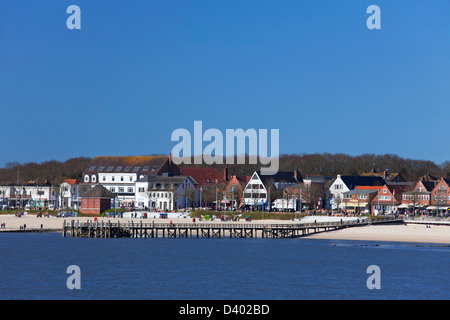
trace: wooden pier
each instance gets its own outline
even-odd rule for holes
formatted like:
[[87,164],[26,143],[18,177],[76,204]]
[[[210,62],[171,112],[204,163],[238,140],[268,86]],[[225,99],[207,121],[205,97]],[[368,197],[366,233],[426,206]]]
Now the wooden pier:
[[64,220],[62,236],[75,238],[79,237],[90,238],[297,238],[315,233],[336,230],[351,227],[364,226],[370,223],[366,220],[362,220],[331,222],[305,223],[277,224],[237,223],[226,222],[214,223],[210,222],[190,223],[160,223],[137,221],[132,220],[125,223],[107,221],[94,221],[82,222],[71,220],[69,224]]

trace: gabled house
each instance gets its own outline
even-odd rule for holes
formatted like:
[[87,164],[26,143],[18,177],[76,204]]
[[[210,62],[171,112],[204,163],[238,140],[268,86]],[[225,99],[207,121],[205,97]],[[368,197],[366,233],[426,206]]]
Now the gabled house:
[[436,181],[420,180],[410,190],[406,190],[402,195],[402,199],[401,203],[399,207],[403,211],[416,213],[418,211],[425,209],[430,206],[431,196],[431,192],[434,188],[436,184]]
[[382,186],[358,186],[351,190],[343,193],[342,208],[349,212],[353,212],[359,214],[363,213],[370,214],[371,212],[371,204],[373,200],[378,194],[379,190],[383,188]]
[[79,205],[79,181],[76,179],[65,179],[61,184],[59,190],[59,208],[72,208],[77,209]]
[[439,213],[443,213],[447,212],[450,207],[450,179],[441,177],[441,179],[437,182],[435,186],[431,192],[431,198],[430,205],[427,209],[435,211]]
[[343,209],[342,202],[343,204],[343,194],[354,189],[358,186],[381,186],[385,185],[385,181],[382,177],[376,176],[351,176],[337,175],[337,177],[334,181],[329,188],[329,190],[331,197],[331,209]]
[[285,191],[287,187],[303,183],[303,179],[299,171],[295,170],[293,171],[280,171],[275,174],[270,176],[266,175],[261,175],[259,170],[254,172],[244,189],[243,193],[244,205],[252,210],[263,209],[267,209],[269,203],[281,197],[280,194],[282,195]]
[[[230,177],[230,178],[223,189],[223,195],[226,200],[227,201],[227,206],[231,208],[239,208],[243,202],[243,192],[245,188],[251,177],[252,176],[238,176],[234,175]],[[221,200],[224,202],[225,200]]]
[[398,209],[398,207],[401,201],[402,195],[404,188],[403,186],[396,186],[384,184],[378,191],[377,195],[373,199],[371,202],[372,211],[371,209],[372,214],[394,214]]

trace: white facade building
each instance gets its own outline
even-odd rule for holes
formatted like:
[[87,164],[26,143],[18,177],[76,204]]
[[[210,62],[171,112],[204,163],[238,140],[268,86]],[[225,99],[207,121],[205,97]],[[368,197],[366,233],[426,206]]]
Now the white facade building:
[[267,203],[276,199],[269,199],[269,188],[281,189],[301,183],[302,183],[302,178],[299,172],[296,170],[294,171],[280,171],[273,175],[261,175],[259,171],[255,171],[248,182],[243,191],[243,199],[245,206],[249,206],[253,209],[266,209],[271,206]]
[[137,197],[136,182],[144,177],[148,175],[171,175],[175,176],[180,175],[178,166],[173,163],[170,154],[167,156],[98,156],[94,158],[83,174],[83,178],[82,185],[93,187],[97,184],[100,184],[116,195],[116,200],[115,205],[119,207],[130,207],[139,206],[135,202]]
[[79,205],[79,197],[83,192],[80,190],[78,181],[75,179],[65,179],[61,184],[59,188],[59,208],[72,208],[77,209]]
[[135,187],[136,188],[135,203],[138,208],[147,208],[151,210],[157,210],[170,211],[178,209],[185,208],[187,203],[190,205],[194,202],[198,202],[198,191],[196,187],[196,182],[191,177],[179,176],[164,176],[148,175],[150,176],[145,176],[137,181]]
[[50,185],[28,184],[24,185],[0,186],[0,201],[1,205],[0,208],[21,208],[26,208],[30,209],[47,207],[50,205],[57,206],[58,202],[58,190]]
[[337,175],[337,177],[330,187],[329,191],[331,195],[331,209],[340,209],[344,208],[343,199],[343,193],[353,190],[357,186],[382,186],[385,184],[385,180],[381,177],[375,176],[349,176]]

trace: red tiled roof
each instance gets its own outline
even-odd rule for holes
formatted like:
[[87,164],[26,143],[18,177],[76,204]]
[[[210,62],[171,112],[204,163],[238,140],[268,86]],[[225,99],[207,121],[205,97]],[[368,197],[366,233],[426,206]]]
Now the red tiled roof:
[[202,186],[206,184],[210,184],[213,185],[217,180],[217,183],[221,183],[225,182],[223,175],[217,170],[213,168],[195,167],[180,167],[180,171],[183,176],[190,176],[198,183],[198,187]]
[[384,188],[381,186],[356,186],[355,190],[356,189],[361,190],[378,190]]

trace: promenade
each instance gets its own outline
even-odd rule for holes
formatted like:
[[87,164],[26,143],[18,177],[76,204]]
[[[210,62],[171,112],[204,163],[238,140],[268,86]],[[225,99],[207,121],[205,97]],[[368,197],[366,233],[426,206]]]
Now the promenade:
[[[450,244],[450,225],[444,224],[445,221],[439,221],[440,225],[433,225],[433,221],[419,220],[414,220],[408,219],[406,224],[400,225],[372,225],[348,228],[307,235],[307,236],[300,239],[321,239],[383,241],[417,242],[423,243]],[[25,230],[30,232],[34,231],[51,232],[62,232],[64,220],[68,223],[72,220],[82,223],[95,219],[91,217],[63,218],[49,217],[51,218],[38,218],[34,215],[18,218],[13,215],[0,215],[0,224],[5,224],[5,228],[1,228],[0,232],[17,232],[26,225]],[[175,224],[180,223],[187,224],[192,223],[192,219],[186,218],[164,219],[115,218],[103,218],[99,217],[97,221],[106,223],[110,221],[115,223],[119,222],[125,226],[130,220],[139,225],[140,221],[146,223],[165,223],[170,224],[170,221]],[[312,216],[300,221],[278,220],[268,220],[225,222],[228,224],[287,224],[295,224],[310,223],[313,218],[327,221],[327,217],[316,217]],[[202,224],[219,224],[222,222],[214,221],[202,221]]]

